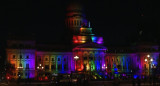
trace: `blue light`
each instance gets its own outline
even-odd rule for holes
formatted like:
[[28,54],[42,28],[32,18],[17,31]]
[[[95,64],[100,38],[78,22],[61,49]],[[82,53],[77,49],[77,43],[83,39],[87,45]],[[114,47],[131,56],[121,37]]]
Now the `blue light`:
[[118,71],[118,68],[114,68],[114,71]]
[[139,75],[137,75],[132,76],[134,77],[135,80],[138,76]]
[[119,74],[119,72],[115,72],[115,74]]

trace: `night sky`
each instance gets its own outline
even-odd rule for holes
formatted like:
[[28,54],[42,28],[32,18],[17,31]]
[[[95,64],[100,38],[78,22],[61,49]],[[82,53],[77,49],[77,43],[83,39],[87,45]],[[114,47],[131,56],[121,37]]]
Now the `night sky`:
[[[94,0],[78,0],[84,5],[85,11],[85,13],[88,19],[91,23],[91,27],[93,28],[93,33],[94,33],[99,36],[103,36],[104,38],[105,45],[127,45],[132,43],[138,40],[139,36],[139,32],[142,31],[142,39],[146,41],[155,41],[160,39],[159,35],[160,33],[160,16],[159,18],[160,13],[159,12],[160,10],[158,2],[154,2],[154,0]],[[1,20],[0,27],[0,42],[1,42],[3,47],[3,42],[4,42],[8,34],[13,33],[19,33],[24,34],[22,33],[31,34],[36,34],[36,40],[40,43],[48,42],[55,43],[64,43],[66,29],[65,28],[64,22],[66,10],[66,5],[71,2],[73,2],[74,1],[62,0],[6,0],[5,2],[1,3],[1,11],[0,22]]]

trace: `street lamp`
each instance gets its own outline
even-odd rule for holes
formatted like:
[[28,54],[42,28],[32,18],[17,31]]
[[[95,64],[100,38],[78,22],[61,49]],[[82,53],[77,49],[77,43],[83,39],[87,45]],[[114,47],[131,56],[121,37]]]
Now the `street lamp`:
[[44,69],[44,68],[40,63],[38,67],[37,65],[37,69],[40,70]]
[[107,68],[108,67],[104,64],[102,67],[102,69],[106,70]]
[[148,58],[145,58],[145,62],[149,64],[149,77],[150,75],[150,71],[151,63],[153,62],[153,58],[150,57],[150,55],[147,55]]
[[76,68],[75,70],[77,71],[77,62],[76,61],[80,58],[77,56],[74,57]]
[[20,65],[21,66],[17,67],[19,71],[19,72],[18,76],[21,77],[21,72],[23,69],[24,68]]
[[[37,67],[38,73],[39,76],[39,71],[43,70],[45,68],[41,65],[43,64],[39,64]],[[37,77],[38,77],[38,76],[37,75]]]

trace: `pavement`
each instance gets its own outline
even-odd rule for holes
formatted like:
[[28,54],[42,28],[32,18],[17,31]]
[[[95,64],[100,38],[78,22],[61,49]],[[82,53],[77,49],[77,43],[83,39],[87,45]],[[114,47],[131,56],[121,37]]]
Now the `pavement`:
[[[90,82],[86,85],[82,84],[83,85],[71,85],[74,86],[132,86],[134,85],[130,82],[123,82],[117,83],[114,81],[88,81]],[[18,84],[14,82],[15,83],[12,82],[8,83],[4,82],[0,82],[0,86],[54,86],[56,85],[51,84],[48,82],[34,82],[28,83],[22,82]],[[155,85],[152,84],[152,85],[148,82],[149,83],[141,83],[141,85],[140,86],[160,86],[160,83],[156,83]],[[58,86],[70,86],[66,83],[62,83]],[[138,86],[137,82],[136,85],[133,86]]]

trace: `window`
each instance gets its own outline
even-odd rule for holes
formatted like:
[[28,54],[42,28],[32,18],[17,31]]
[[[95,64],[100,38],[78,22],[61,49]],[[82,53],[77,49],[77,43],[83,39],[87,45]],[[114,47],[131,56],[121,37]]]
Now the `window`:
[[26,69],[29,69],[29,64],[26,64]]
[[29,74],[25,73],[25,77],[26,76]]
[[73,19],[71,22],[71,25],[73,25]]
[[81,21],[77,20],[77,24],[79,27],[79,22]]
[[12,64],[13,68],[15,68],[15,64]]
[[48,58],[46,56],[45,60],[48,61]]
[[15,59],[15,55],[13,55],[13,59]]
[[87,60],[87,57],[84,57],[84,60]]
[[144,68],[146,69],[146,64],[144,64]]
[[64,61],[66,61],[66,58],[64,58]]
[[45,70],[49,70],[49,65],[45,65]]
[[58,58],[58,61],[60,61],[60,58]]
[[65,63],[64,68],[64,70],[67,70],[67,65]]
[[62,69],[62,65],[59,64],[58,66],[58,70],[61,70]]
[[41,58],[39,58],[39,61],[41,61]]
[[118,58],[117,61],[118,63]]
[[74,20],[74,25],[76,25],[76,20]]
[[19,66],[22,67],[22,64],[20,62]]
[[108,58],[106,61],[108,62]]
[[20,59],[22,59],[22,55],[20,55]]
[[28,54],[26,58],[29,59],[29,55]]
[[55,69],[55,65],[51,65],[51,70],[54,70]]
[[93,57],[89,57],[90,60],[93,60]]
[[52,58],[52,61],[54,61],[54,58]]

